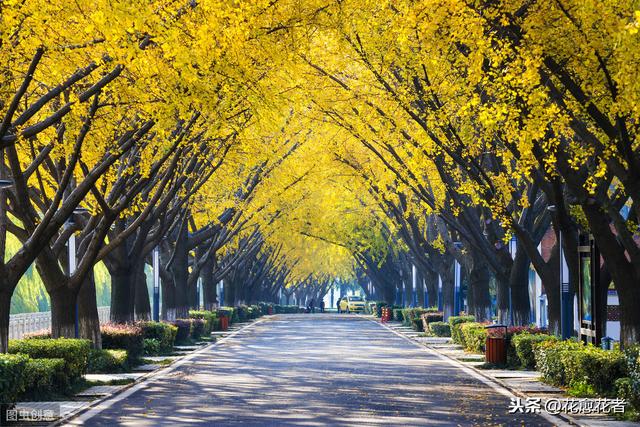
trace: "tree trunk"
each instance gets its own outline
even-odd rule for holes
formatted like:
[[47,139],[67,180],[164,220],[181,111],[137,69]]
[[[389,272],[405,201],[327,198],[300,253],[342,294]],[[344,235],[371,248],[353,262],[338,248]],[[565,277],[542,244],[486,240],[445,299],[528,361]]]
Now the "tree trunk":
[[518,250],[511,270],[510,279],[511,301],[511,320],[513,325],[527,325],[531,323],[531,309],[528,285],[529,283],[529,268],[530,260],[522,250]]
[[161,269],[162,304],[162,316],[161,316],[163,320],[172,321],[176,320],[175,288],[172,281],[172,277]]
[[478,322],[488,321],[491,320],[491,299],[489,290],[490,274],[488,269],[485,263],[477,262],[474,258],[474,265],[468,275],[469,279],[468,294],[471,298],[468,297],[468,302],[470,314],[473,314]]
[[451,316],[459,314],[454,312],[454,285],[453,262],[449,267],[442,270],[440,274],[441,275],[442,285],[443,312],[445,321]]
[[420,307],[426,307],[425,305],[424,278],[422,273],[417,267],[415,270],[416,277],[415,278],[417,298],[417,305]]
[[202,282],[203,301],[204,301],[205,310],[213,310],[218,304],[216,291],[217,293],[216,285],[213,274],[215,266],[215,261],[213,256],[210,256],[201,269],[200,275]]
[[111,305],[110,318],[113,323],[129,323],[134,322],[135,318],[134,312],[135,290],[135,274],[131,266],[111,271]]
[[151,308],[147,283],[147,277],[145,271],[145,264],[143,261],[136,269],[135,292],[135,316],[136,320],[142,320],[147,321],[152,319],[151,312]]
[[51,320],[52,326],[51,333],[53,338],[75,338],[75,330],[76,308],[77,294],[64,285],[62,285],[49,293],[51,305]]
[[97,349],[101,349],[101,343],[100,322],[98,314],[96,298],[95,279],[93,269],[87,275],[78,293],[79,332],[80,338],[89,339],[93,343],[93,347]]
[[426,307],[438,307],[438,295],[439,277],[437,271],[427,270],[424,277],[427,292],[426,301]]
[[177,239],[174,251],[173,263],[170,267],[170,271],[172,276],[175,293],[175,314],[176,318],[188,318],[189,305],[188,284],[189,270],[188,272],[189,252],[187,246],[187,241],[188,237],[186,224],[180,231]]
[[505,325],[510,324],[509,301],[509,283],[496,277],[496,306],[497,311],[498,323]]
[[[0,291],[0,353],[6,353],[8,350],[9,323],[10,319],[10,309],[12,292]],[[5,289],[5,284],[2,284],[0,289]]]

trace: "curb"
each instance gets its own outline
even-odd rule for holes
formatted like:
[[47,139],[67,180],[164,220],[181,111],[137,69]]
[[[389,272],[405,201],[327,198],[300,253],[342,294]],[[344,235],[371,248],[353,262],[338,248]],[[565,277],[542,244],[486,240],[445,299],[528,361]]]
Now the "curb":
[[[527,398],[529,396],[524,393],[514,389],[501,381],[482,372],[482,370],[475,368],[445,354],[434,348],[424,345],[380,322],[369,317],[365,318],[396,335],[408,341],[422,349],[445,359],[450,363],[464,370],[468,370],[474,373],[483,379],[485,384],[492,383],[494,390],[499,391],[500,388],[501,394],[506,396],[510,395]],[[552,414],[541,412],[538,414],[554,425],[582,425],[572,418],[564,414]]]
[[148,385],[150,379],[169,373],[193,359],[201,353],[212,349],[225,342],[239,333],[257,324],[270,319],[275,315],[266,315],[240,328],[208,345],[194,351],[177,359],[169,366],[152,371],[136,379],[134,382],[127,384],[120,389],[111,394],[92,401],[89,405],[76,410],[57,420],[47,426],[52,427],[67,425],[83,425],[86,420],[74,420],[92,411],[93,413],[88,419],[110,407],[112,403],[107,405],[108,401],[117,397],[124,398],[131,394],[143,389]]

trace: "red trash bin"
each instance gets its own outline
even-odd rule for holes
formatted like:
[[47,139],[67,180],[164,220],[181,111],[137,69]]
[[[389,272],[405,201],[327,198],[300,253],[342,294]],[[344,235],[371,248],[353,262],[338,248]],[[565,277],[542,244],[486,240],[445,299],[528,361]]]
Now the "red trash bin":
[[[507,335],[507,325],[490,325],[485,327],[488,331],[485,346],[485,362],[494,364],[503,365],[507,364],[507,349],[506,345]],[[503,328],[504,329],[502,337],[490,333],[491,331],[499,328]]]
[[229,318],[226,316],[221,316],[220,319],[221,329],[222,331],[226,331],[228,329],[229,323]]

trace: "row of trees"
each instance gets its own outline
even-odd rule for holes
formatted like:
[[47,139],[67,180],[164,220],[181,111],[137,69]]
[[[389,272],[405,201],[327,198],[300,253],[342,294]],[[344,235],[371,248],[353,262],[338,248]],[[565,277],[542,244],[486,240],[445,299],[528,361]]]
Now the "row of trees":
[[[409,1],[341,1],[313,17],[319,34],[300,58],[310,75],[306,89],[314,109],[339,136],[340,143],[334,145],[335,160],[367,184],[368,195],[354,194],[367,206],[373,198],[388,222],[373,238],[392,243],[385,252],[353,243],[352,237],[363,234],[356,228],[347,240],[330,232],[324,239],[348,246],[386,300],[402,280],[410,283],[407,267],[414,263],[431,290],[440,276],[445,290],[445,302],[452,299],[453,259],[459,260],[469,281],[470,310],[481,320],[490,319],[490,285],[495,282],[499,321],[520,324],[529,323],[528,271],[531,264],[541,278],[548,297],[551,330],[559,331],[559,251],[565,251],[573,293],[577,287],[579,233],[592,234],[602,254],[601,276],[603,293],[612,281],[620,297],[622,340],[635,343],[640,337],[640,313],[634,308],[640,289],[638,175],[640,156],[638,140],[638,16],[631,1],[610,2],[559,0],[549,2],[513,1],[435,1],[426,5]],[[538,248],[549,229],[557,236],[550,253],[543,257]],[[518,250],[512,257],[507,243],[515,236]],[[562,249],[557,235],[562,232]]]
[[[112,320],[124,322],[150,315],[143,269],[155,247],[160,249],[164,318],[182,317],[196,303],[196,282],[201,278],[207,307],[216,302],[214,284],[224,277],[230,302],[274,298],[280,290],[309,289],[308,295],[320,295],[332,278],[359,280],[366,274],[383,298],[390,300],[401,282],[409,283],[413,264],[430,290],[442,279],[446,310],[452,310],[453,260],[459,261],[469,284],[469,306],[480,321],[492,317],[491,294],[495,285],[499,320],[523,324],[529,322],[528,269],[533,264],[548,295],[551,329],[559,329],[559,251],[566,253],[574,293],[578,275],[578,235],[592,233],[603,256],[601,279],[606,286],[612,280],[620,297],[623,340],[638,341],[640,314],[634,307],[640,279],[638,110],[638,23],[633,1],[555,0],[550,2],[439,0],[427,5],[411,1],[263,1],[239,4],[216,1],[162,3],[141,9],[132,1],[101,0],[67,8],[42,1],[2,5],[1,73],[0,178],[8,181],[0,191],[0,247],[4,249],[7,232],[21,240],[22,248],[0,266],[0,345],[5,349],[10,297],[19,279],[34,261],[51,298],[55,335],[72,335],[76,300],[80,302],[82,335],[98,340],[92,274],[96,262],[104,262],[112,278]],[[72,234],[77,240],[77,266],[70,272],[65,246]],[[537,247],[550,228],[557,235],[550,254],[543,257]],[[512,257],[507,242],[516,235],[518,249]],[[80,205],[90,212],[74,215]]]

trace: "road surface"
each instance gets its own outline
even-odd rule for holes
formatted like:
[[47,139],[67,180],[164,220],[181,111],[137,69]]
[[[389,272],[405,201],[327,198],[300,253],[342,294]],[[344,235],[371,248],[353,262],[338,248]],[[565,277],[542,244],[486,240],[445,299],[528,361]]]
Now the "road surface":
[[405,426],[494,425],[550,425],[545,419],[531,415],[508,415],[509,398],[469,375],[463,369],[412,343],[364,317],[352,315],[309,314],[303,315],[282,315],[260,321],[225,341],[197,355],[193,361],[183,364],[164,376],[150,379],[144,387],[123,398],[118,396],[106,402],[107,408],[98,413],[90,412],[78,420],[89,426],[227,425],[232,426],[322,426],[326,425],[373,426],[401,425]]

